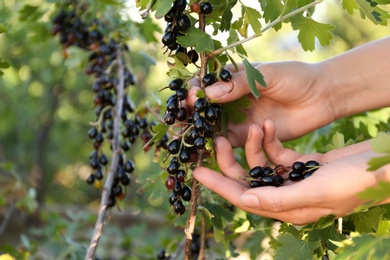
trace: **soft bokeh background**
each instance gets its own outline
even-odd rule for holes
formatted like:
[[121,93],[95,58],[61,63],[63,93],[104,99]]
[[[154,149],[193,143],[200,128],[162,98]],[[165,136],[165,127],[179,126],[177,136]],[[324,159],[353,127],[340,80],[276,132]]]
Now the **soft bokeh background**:
[[[57,0],[1,0],[0,5],[0,24],[4,24],[9,31],[0,35],[0,59],[7,61],[11,66],[2,70],[4,75],[0,77],[0,252],[19,252],[43,259],[82,258],[94,224],[101,191],[85,184],[85,180],[90,172],[88,157],[93,145],[87,137],[90,121],[94,119],[91,88],[91,80],[84,74],[87,54],[75,48],[68,49],[69,56],[65,60],[57,38],[52,38],[50,20],[57,9]],[[167,203],[168,194],[165,189],[163,178],[158,182],[161,171],[157,163],[153,163],[153,153],[144,153],[142,146],[139,142],[131,151],[136,165],[136,175],[125,199],[119,204],[120,209],[114,209],[102,239],[98,254],[104,256],[120,257],[129,252],[152,257],[161,246],[172,246],[181,234],[178,228],[171,227],[169,220],[173,217]],[[317,6],[315,16],[318,21],[334,24],[336,29],[332,31],[334,38],[330,46],[323,47],[319,45],[314,52],[304,52],[297,40],[297,33],[286,23],[280,31],[269,30],[262,36],[244,45],[250,61],[270,61],[291,59],[312,62],[320,61],[367,42],[389,35],[390,27],[375,25],[370,21],[361,19],[357,12],[352,17],[343,10],[339,1],[327,0]],[[166,57],[159,42],[146,44],[140,39],[139,28],[130,23],[123,31],[128,32],[132,54],[132,65],[138,79],[138,85],[129,91],[138,106],[165,100],[166,94],[157,91],[166,85],[169,79],[166,75]],[[361,136],[376,136],[378,122],[387,123],[390,115],[389,109],[385,109],[374,113],[365,113],[356,118],[350,118],[320,130],[322,134],[343,131],[342,127],[353,125],[357,130],[353,133],[345,132],[346,136],[356,140]],[[319,134],[315,133],[290,144],[302,151],[320,150]],[[104,4],[111,1],[84,1],[93,3],[94,12],[106,18],[114,18],[116,9]],[[122,18],[142,22],[133,2],[128,1],[128,9],[122,9]],[[255,1],[243,1],[255,7]],[[159,21],[160,28],[164,30],[164,22]],[[161,34],[155,33],[156,40],[161,38]],[[225,35],[214,37],[223,39]]]

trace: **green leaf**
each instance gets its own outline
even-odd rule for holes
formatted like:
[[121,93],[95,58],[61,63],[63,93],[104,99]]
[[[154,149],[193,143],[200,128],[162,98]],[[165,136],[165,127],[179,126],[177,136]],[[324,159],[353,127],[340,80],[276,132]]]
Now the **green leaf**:
[[377,260],[390,260],[390,254],[389,250],[390,246],[390,236],[381,237],[377,237],[370,234],[364,234],[357,237],[352,238],[349,245],[343,247],[337,250],[338,254],[336,259],[359,259],[366,260],[364,259]]
[[177,43],[184,47],[194,47],[197,52],[201,52],[210,51],[214,50],[214,43],[212,38],[205,32],[199,29],[191,27],[192,28],[187,29],[186,31],[186,35],[177,37]]
[[206,96],[206,95],[205,91],[201,90],[197,90],[196,95],[197,98],[205,98]]
[[210,213],[214,216],[211,220],[213,226],[221,230],[225,228],[234,218],[234,213],[221,205],[212,203],[205,203],[205,206]]
[[221,18],[221,23],[219,28],[221,32],[230,30],[231,23],[233,16],[232,9],[237,2],[236,0],[227,4],[225,9],[223,11]]
[[377,6],[373,7],[371,6],[369,1],[363,0],[355,0],[359,8],[362,18],[368,17],[374,24],[378,24],[386,26],[388,24],[387,21],[390,17],[389,13],[385,10],[380,8]]
[[378,224],[378,228],[376,232],[376,235],[380,236],[381,235],[390,235],[390,220],[380,220]]
[[243,62],[244,67],[246,74],[247,80],[251,91],[255,98],[257,99],[260,97],[260,93],[257,87],[256,82],[257,82],[264,87],[266,87],[266,82],[264,81],[264,77],[260,72],[258,69],[254,68],[252,64],[248,62],[249,61],[245,58],[244,57]]
[[342,148],[349,145],[353,143],[353,141],[354,140],[350,139],[346,142],[345,143],[344,136],[344,135],[338,132],[336,132],[332,137],[332,144],[328,144],[328,151],[337,149]]
[[8,32],[8,28],[3,24],[0,23],[0,34],[3,33],[7,33]]
[[386,153],[390,154],[390,134],[383,132],[379,132],[377,136],[377,138],[375,138],[370,141],[373,151],[380,153]]
[[356,2],[355,0],[342,0],[342,7],[351,15],[353,15],[355,9],[358,9],[359,7]]
[[153,5],[152,10],[156,11],[155,16],[158,19],[162,18],[168,12],[172,6],[173,2],[173,0],[157,0],[159,1],[154,1]]
[[287,260],[285,259],[294,260],[300,260],[313,259],[313,252],[316,248],[320,247],[320,241],[308,241],[299,239],[295,237],[291,234],[281,234],[277,237],[277,241],[282,245],[276,249],[276,254],[273,260]]
[[242,110],[250,108],[252,105],[251,101],[247,98],[243,97],[241,98],[233,101],[222,105],[222,114],[227,116],[227,118],[235,124],[241,123],[246,121],[247,119],[247,114]]
[[169,125],[163,124],[159,124],[152,127],[153,132],[155,132],[155,135],[146,143],[144,147],[148,146],[153,143],[160,140],[166,133],[168,131],[169,127]]
[[28,19],[37,20],[42,14],[43,13],[37,12],[40,6],[35,6],[27,4],[26,3],[19,11],[19,20],[24,21]]
[[[268,1],[260,1],[258,2],[262,3],[264,2],[265,6],[264,9],[264,13],[263,15],[266,22],[271,22],[277,19],[281,14],[284,8],[284,7],[281,1],[279,0],[268,0]],[[273,27],[276,31],[280,29],[282,26],[282,22],[278,23]]]
[[[226,43],[231,44],[240,40],[238,36],[238,34],[236,30],[230,30],[229,32],[229,36]],[[247,53],[242,44],[238,44],[240,45],[235,46],[236,51],[241,54],[245,56],[247,56]]]
[[354,224],[357,231],[361,233],[369,233],[374,232],[377,230],[379,221],[384,213],[386,212],[386,210],[381,208],[382,207],[376,207],[364,212],[355,213],[351,215],[350,214],[350,218]]
[[262,27],[260,22],[261,14],[255,9],[242,5],[242,7],[244,11],[244,16],[246,20],[251,26],[256,35],[260,35],[262,34],[261,29]]
[[369,168],[368,166],[367,170],[370,171],[374,171],[385,165],[390,164],[390,155],[386,155],[386,156],[375,157],[370,159],[368,163]]
[[294,30],[299,30],[298,37],[299,42],[301,43],[302,47],[305,51],[313,51],[315,48],[315,38],[317,38],[322,46],[329,45],[331,40],[333,39],[333,35],[330,31],[335,28],[333,25],[320,23],[310,18],[302,16],[297,16],[292,19],[292,26]]
[[159,25],[155,23],[154,22],[148,15],[143,21],[142,23],[138,23],[135,25],[137,25],[142,36],[148,42],[159,42],[157,38],[155,36],[155,32],[161,32],[161,29]]
[[117,0],[98,0],[98,2],[99,2],[106,5],[122,5],[120,4],[122,3]]
[[358,196],[360,198],[367,201],[369,201],[364,204],[355,209],[355,212],[357,212],[367,208],[375,205],[381,201],[389,197],[390,197],[390,182],[386,182],[382,181],[378,183],[377,187],[370,187],[359,193]]
[[180,57],[173,57],[174,59],[174,63],[172,63],[168,62],[169,67],[169,71],[167,73],[168,76],[172,78],[180,78],[184,79],[189,77],[193,74],[185,67],[183,63],[179,58]]

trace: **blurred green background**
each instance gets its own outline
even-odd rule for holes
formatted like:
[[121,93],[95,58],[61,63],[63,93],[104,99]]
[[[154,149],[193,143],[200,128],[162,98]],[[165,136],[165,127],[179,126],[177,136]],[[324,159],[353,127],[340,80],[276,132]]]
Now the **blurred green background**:
[[[0,61],[9,65],[1,69],[0,86],[0,254],[6,252],[22,257],[30,255],[37,259],[82,259],[94,225],[101,190],[87,185],[85,181],[90,172],[88,157],[93,145],[87,137],[90,121],[94,120],[93,95],[90,89],[92,81],[84,73],[88,54],[76,48],[69,48],[67,60],[63,58],[63,51],[57,39],[51,36],[51,19],[58,9],[60,1],[48,0],[0,0],[0,24],[6,27],[8,31],[0,34]],[[173,216],[167,202],[168,197],[158,164],[153,163],[153,153],[144,153],[141,143],[131,149],[136,166],[136,176],[127,191],[127,196],[119,205],[119,209],[113,209],[108,224],[105,229],[97,255],[121,258],[128,253],[153,258],[160,247],[168,247],[180,240],[180,230],[169,224]],[[317,20],[335,25],[334,38],[330,46],[323,47],[318,45],[316,51],[304,52],[297,40],[297,33],[286,23],[280,31],[269,30],[262,36],[244,45],[250,61],[270,61],[290,59],[312,62],[323,60],[370,41],[390,35],[390,27],[375,25],[370,21],[361,19],[357,12],[353,17],[344,11],[338,1],[328,0],[318,6],[315,15]],[[120,8],[107,1],[91,1],[91,13],[119,25],[122,33],[128,36],[133,68],[138,80],[137,86],[129,90],[134,102],[139,106],[164,100],[166,94],[157,91],[168,83],[166,58],[159,42],[161,33],[154,34],[156,40],[146,43],[142,35],[145,29],[132,0],[126,3],[127,9]],[[388,108],[343,120],[289,144],[302,152],[315,150],[320,151],[335,131],[343,132],[347,137],[356,140],[373,136],[389,120],[390,114]],[[163,30],[164,23],[158,20],[159,27]]]

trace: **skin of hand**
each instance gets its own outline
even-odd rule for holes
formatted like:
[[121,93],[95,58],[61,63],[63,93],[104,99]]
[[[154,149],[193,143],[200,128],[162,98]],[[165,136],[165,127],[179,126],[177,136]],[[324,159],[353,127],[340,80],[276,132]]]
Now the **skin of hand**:
[[[231,64],[225,67],[233,72],[232,82],[218,82],[205,88],[206,95],[212,100],[216,100],[221,104],[233,101],[244,96],[252,101],[252,107],[246,111],[248,118],[243,124],[228,124],[228,139],[233,146],[243,146],[247,136],[249,125],[254,124],[261,125],[266,118],[273,119],[278,129],[276,135],[282,141],[291,140],[301,136],[343,117],[370,110],[390,106],[390,74],[386,68],[390,68],[390,36],[361,46],[334,57],[318,63],[307,63],[292,61],[253,64],[263,75],[267,84],[267,88],[257,85],[261,95],[257,101],[250,92],[242,64],[238,64],[237,71]],[[196,99],[196,93],[200,88],[200,80],[193,80],[189,83],[191,87],[187,100],[188,105],[192,106]]]
[[[262,127],[255,124],[251,125],[245,147],[248,165],[252,168],[257,165],[264,166],[267,162],[266,155],[273,164],[291,165],[295,161],[317,160],[322,166],[310,177],[298,182],[286,181],[282,187],[269,187],[249,188],[248,183],[241,178],[248,174],[235,159],[232,147],[227,139],[223,137],[219,137],[215,140],[217,159],[222,174],[201,166],[193,171],[193,176],[206,187],[217,193],[240,209],[263,216],[299,225],[310,223],[316,221],[322,217],[332,214],[336,217],[342,217],[352,212],[354,208],[364,202],[356,195],[368,187],[374,187],[379,181],[390,181],[390,166],[385,166],[373,172],[367,172],[367,161],[377,155],[370,150],[369,142],[360,143],[331,151],[325,154],[313,154],[303,155],[289,149],[285,149],[275,135],[275,124],[270,120],[265,120]],[[380,203],[378,204],[390,203],[390,198]]]

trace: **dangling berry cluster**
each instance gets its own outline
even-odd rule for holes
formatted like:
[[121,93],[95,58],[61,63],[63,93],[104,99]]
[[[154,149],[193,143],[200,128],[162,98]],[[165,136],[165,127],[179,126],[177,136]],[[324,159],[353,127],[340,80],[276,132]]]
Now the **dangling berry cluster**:
[[[89,52],[89,63],[85,73],[89,76],[94,76],[94,82],[91,88],[94,94],[93,103],[95,108],[96,122],[88,131],[88,136],[93,142],[93,150],[90,155],[90,165],[93,171],[86,180],[88,184],[95,184],[96,187],[100,188],[104,177],[103,169],[107,169],[108,159],[103,150],[103,145],[105,140],[112,140],[114,124],[113,122],[114,112],[114,108],[118,99],[116,88],[119,82],[118,78],[110,73],[110,65],[120,59],[116,54],[130,51],[128,46],[108,37],[103,34],[98,20],[93,20],[88,23],[83,22],[77,15],[76,9],[74,8],[68,11],[61,9],[53,19],[53,35],[59,34],[60,40],[66,54],[66,49],[70,46],[75,46]],[[129,96],[126,94],[123,98],[123,102],[120,131],[121,131],[120,142],[120,147],[121,151],[117,168],[115,173],[114,180],[108,202],[108,207],[114,206],[117,198],[122,199],[125,194],[125,187],[131,183],[130,175],[134,170],[134,163],[126,157],[126,152],[129,151],[132,145],[139,135],[145,145],[152,137],[149,125],[146,119],[134,114],[134,108]],[[125,66],[123,72],[125,92],[129,85],[135,85],[135,77]],[[160,147],[166,147],[166,141],[160,140]]]
[[254,167],[248,172],[249,178],[244,178],[247,179],[250,187],[253,188],[267,186],[273,186],[277,187],[282,186],[285,180],[283,176],[288,173],[288,179],[292,181],[298,181],[309,177],[321,166],[318,162],[314,160],[309,161],[305,162],[298,161],[293,163],[292,166],[288,167],[282,165],[278,165],[273,168],[268,166],[265,167],[257,166]]

